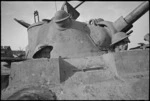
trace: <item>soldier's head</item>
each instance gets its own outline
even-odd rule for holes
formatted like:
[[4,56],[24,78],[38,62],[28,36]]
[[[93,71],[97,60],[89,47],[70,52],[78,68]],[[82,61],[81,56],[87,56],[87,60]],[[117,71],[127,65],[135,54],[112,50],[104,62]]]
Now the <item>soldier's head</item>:
[[122,50],[127,50],[128,46],[128,42],[129,44],[130,42],[128,38],[130,36],[123,32],[119,32],[117,33],[112,36],[112,40],[110,41],[112,41],[110,47],[116,52]]
[[144,40],[149,42],[149,36],[150,34],[148,33],[144,36]]
[[67,12],[63,10],[58,10],[60,11],[57,11],[54,17],[54,22],[60,27],[65,28],[69,26],[71,22],[70,16],[68,12],[67,14]]
[[53,47],[49,45],[47,45],[43,44],[45,45],[41,44],[37,46],[34,52],[33,58],[50,58],[50,52],[52,51]]

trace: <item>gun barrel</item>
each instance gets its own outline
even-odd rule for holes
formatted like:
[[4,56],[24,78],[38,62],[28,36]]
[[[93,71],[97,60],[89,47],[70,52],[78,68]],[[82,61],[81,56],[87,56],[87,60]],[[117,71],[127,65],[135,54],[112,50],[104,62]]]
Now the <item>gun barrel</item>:
[[125,20],[128,24],[132,24],[133,23],[143,15],[149,10],[149,1],[145,1],[147,2],[144,2],[141,4],[130,13],[124,18]]
[[134,26],[132,24],[137,20],[149,10],[149,2],[147,1],[142,3],[137,7],[130,13],[124,18],[122,16],[113,23],[114,27],[117,31],[117,32],[121,31],[126,32],[132,28]]
[[22,25],[27,28],[31,25],[21,20],[17,20],[16,18],[13,19]]
[[75,7],[73,8],[75,9],[81,5],[81,4],[85,2],[86,1],[83,1]]
[[5,61],[16,62],[28,60],[25,58],[17,58],[5,57],[1,57],[1,62],[7,62]]

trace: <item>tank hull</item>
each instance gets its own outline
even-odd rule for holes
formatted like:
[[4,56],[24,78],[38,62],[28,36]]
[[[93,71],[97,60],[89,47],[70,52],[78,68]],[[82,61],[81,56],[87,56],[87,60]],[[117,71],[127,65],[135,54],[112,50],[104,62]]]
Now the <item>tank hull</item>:
[[[108,100],[148,100],[149,98],[149,50],[135,50],[133,51],[120,52],[114,53],[110,53],[99,56],[95,56],[82,58],[76,58],[64,59],[60,57],[58,58],[51,58],[50,60],[44,59],[28,60],[23,62],[17,63],[12,63],[9,85],[4,92],[2,90],[2,99],[6,99],[15,92],[28,86],[42,86],[47,88],[56,93],[57,99],[63,100],[63,99],[67,100],[71,99],[77,100],[82,99],[89,100],[87,99]],[[98,70],[80,71],[73,71],[75,70],[87,68],[94,68],[97,67],[104,67]]]

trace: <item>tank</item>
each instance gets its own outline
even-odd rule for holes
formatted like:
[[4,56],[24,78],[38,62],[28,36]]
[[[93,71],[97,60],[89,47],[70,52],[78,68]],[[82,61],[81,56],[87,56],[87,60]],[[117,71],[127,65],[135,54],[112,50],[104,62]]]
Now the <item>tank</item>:
[[[66,1],[58,12],[50,19],[44,19],[40,22],[39,19],[38,11],[34,11],[34,17],[35,23],[31,24],[27,23],[22,20],[13,19],[22,25],[27,28],[28,36],[28,45],[26,48],[26,56],[22,58],[2,58],[0,62],[11,62],[8,75],[9,75],[9,79],[7,82],[7,86],[5,86],[5,89],[1,90],[1,99],[4,100],[142,100],[149,100],[149,48],[143,49],[137,49],[127,50],[123,52],[109,52],[110,45],[112,40],[112,36],[119,32],[123,32],[130,35],[133,31],[129,30],[133,27],[133,23],[149,10],[149,2],[145,1],[131,12],[125,17],[121,17],[114,22],[106,21],[101,18],[95,19],[91,19],[88,23],[76,21],[80,13],[75,9],[80,6],[83,2],[76,6],[77,7],[73,7]],[[37,16],[38,22],[36,19]]]

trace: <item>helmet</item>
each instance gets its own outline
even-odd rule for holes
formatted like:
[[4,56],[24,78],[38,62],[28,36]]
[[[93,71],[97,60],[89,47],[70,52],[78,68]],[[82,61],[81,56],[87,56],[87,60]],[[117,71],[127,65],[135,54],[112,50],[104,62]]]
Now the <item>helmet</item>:
[[146,41],[149,41],[149,36],[150,34],[148,32],[144,37],[145,42]]
[[56,23],[59,22],[63,21],[69,18],[70,16],[67,12],[63,10],[58,10],[60,11],[57,11],[55,15],[54,20]]
[[119,32],[115,34],[112,36],[112,39],[110,47],[111,46],[112,46],[117,43],[130,36],[123,32]]

